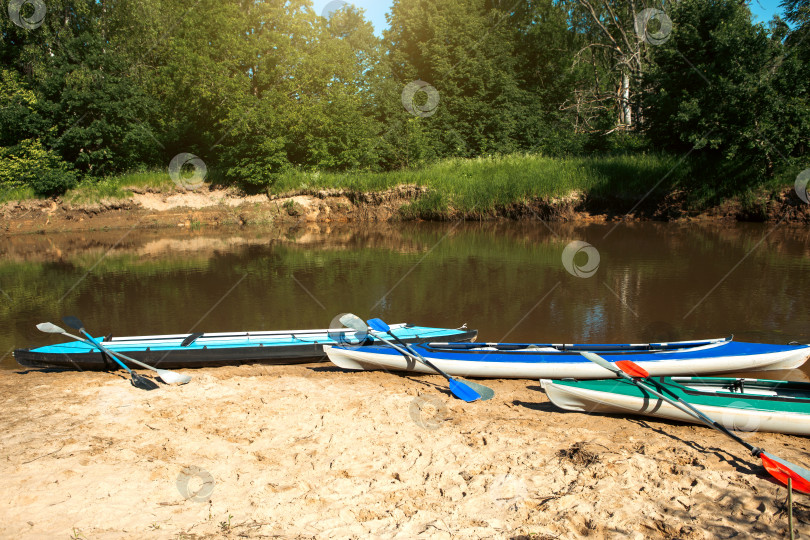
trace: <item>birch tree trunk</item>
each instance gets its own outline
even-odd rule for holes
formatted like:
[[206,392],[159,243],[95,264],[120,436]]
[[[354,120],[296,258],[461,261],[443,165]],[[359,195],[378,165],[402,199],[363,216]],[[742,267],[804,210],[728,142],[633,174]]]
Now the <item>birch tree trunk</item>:
[[581,12],[590,22],[590,27],[583,32],[588,40],[577,56],[577,61],[589,55],[593,61],[599,59],[600,69],[609,74],[615,85],[611,87],[602,87],[597,83],[583,92],[594,113],[611,109],[617,124],[613,129],[632,129],[635,125],[631,87],[631,80],[638,80],[643,71],[642,55],[645,41],[638,35],[635,27],[636,18],[647,5],[653,3],[648,0],[576,0]]
[[630,80],[629,75],[625,70],[622,74],[621,95],[621,108],[622,114],[621,123],[628,128],[631,128],[633,124],[632,111],[630,99]]

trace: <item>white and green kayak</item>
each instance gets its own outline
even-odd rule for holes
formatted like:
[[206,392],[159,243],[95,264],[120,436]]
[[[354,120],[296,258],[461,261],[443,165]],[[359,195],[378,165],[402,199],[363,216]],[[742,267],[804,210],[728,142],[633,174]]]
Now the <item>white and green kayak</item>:
[[[650,377],[644,382],[653,386],[661,393],[675,399],[679,398],[695,406],[708,416],[729,429],[737,431],[762,431],[801,435],[810,435],[810,383],[758,379],[703,377]],[[541,379],[541,384],[551,402],[562,409],[581,412],[643,415],[682,421],[698,422],[694,417],[624,379],[582,380],[565,379],[557,380]]]

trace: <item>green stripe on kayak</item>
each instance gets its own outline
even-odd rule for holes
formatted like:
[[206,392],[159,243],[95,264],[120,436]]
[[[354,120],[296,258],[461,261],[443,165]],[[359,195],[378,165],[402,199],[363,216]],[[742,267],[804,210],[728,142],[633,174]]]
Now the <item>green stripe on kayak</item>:
[[[810,383],[755,379],[746,379],[703,377],[655,377],[646,380],[656,382],[659,391],[674,398],[679,397],[696,406],[721,407],[753,410],[810,414]],[[654,400],[659,399],[629,381],[620,379],[584,380],[558,379],[552,382],[557,385],[594,391]]]

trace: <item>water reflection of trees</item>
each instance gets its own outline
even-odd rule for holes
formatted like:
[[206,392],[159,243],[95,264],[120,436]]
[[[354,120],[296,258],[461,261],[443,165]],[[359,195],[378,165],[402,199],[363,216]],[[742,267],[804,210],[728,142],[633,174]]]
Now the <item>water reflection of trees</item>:
[[[367,224],[335,227],[316,226],[285,230],[244,229],[203,231],[102,231],[57,235],[10,236],[0,240],[0,287],[3,291],[0,314],[16,331],[0,338],[3,348],[44,343],[32,325],[70,313],[79,315],[98,333],[132,334],[182,332],[195,325],[199,331],[318,327],[327,325],[336,313],[350,311],[366,316],[440,326],[455,326],[464,322],[481,330],[481,339],[525,341],[640,341],[713,337],[735,333],[738,339],[778,342],[809,341],[807,309],[810,281],[807,233],[797,228],[778,228],[756,247],[771,226],[749,224],[726,227],[651,223],[577,225],[533,222]],[[573,240],[585,240],[600,252],[601,264],[593,278],[572,277],[561,264],[562,249]],[[735,270],[712,292],[712,288],[742,260]],[[216,308],[200,322],[200,318],[222,299]],[[699,307],[685,316],[706,295]],[[662,334],[671,327],[673,337]]]

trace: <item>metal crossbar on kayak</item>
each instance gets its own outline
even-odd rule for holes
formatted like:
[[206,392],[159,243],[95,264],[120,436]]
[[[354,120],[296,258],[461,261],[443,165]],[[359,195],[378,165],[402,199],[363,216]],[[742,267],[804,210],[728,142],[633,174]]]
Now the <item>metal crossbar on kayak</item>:
[[432,342],[425,345],[428,350],[486,350],[532,352],[544,352],[543,349],[555,349],[561,351],[648,351],[652,350],[661,351],[701,347],[709,345],[718,345],[733,341],[732,337],[689,341],[637,344],[554,344],[532,343],[503,344],[499,343],[474,343]]
[[[217,340],[261,338],[275,338],[282,339],[286,337],[296,339],[295,336],[305,336],[309,337],[319,335],[354,334],[356,330],[343,328],[344,329],[313,329],[303,330],[231,332],[217,333],[205,333],[198,337],[197,340]],[[170,334],[166,335],[132,336],[113,337],[105,342],[118,344],[137,343],[157,341],[172,341],[183,340],[194,334]],[[393,329],[414,328],[405,323],[391,325]],[[424,334],[435,333],[447,333],[447,328],[442,332],[433,329]]]
[[[148,346],[153,347],[158,344],[164,344],[168,346],[175,346],[180,341],[183,347],[193,345],[198,348],[202,343],[210,346],[225,342],[276,342],[293,341],[305,343],[319,343],[323,341],[335,341],[332,336],[345,336],[350,342],[356,332],[351,329],[314,329],[316,330],[268,331],[225,333],[184,334],[140,336],[126,336],[104,339],[103,343],[113,344],[118,347],[127,346],[139,347]],[[415,335],[402,334],[408,338],[428,338],[432,335],[438,335],[447,336],[450,329],[422,327],[402,323],[390,326],[395,330],[407,330]],[[186,345],[182,344],[191,337],[195,338]]]

